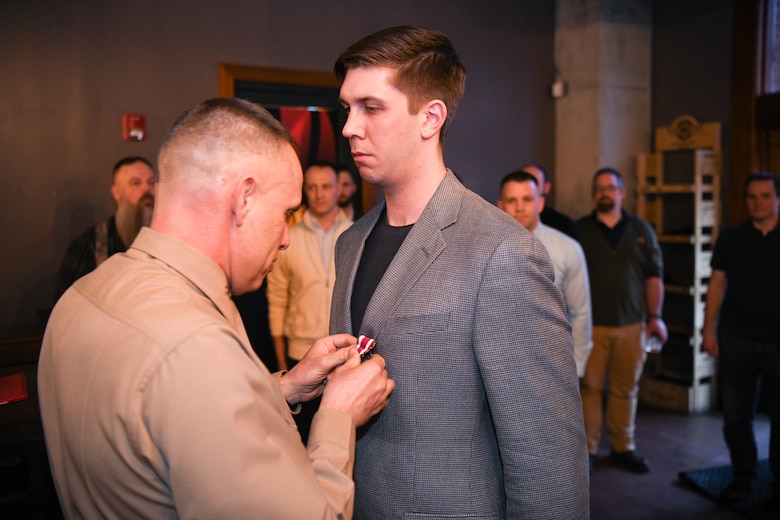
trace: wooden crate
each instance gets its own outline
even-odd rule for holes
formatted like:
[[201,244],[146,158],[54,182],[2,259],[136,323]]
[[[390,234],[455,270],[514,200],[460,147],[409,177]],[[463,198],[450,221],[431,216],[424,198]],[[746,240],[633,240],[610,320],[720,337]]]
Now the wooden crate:
[[665,298],[662,312],[672,338],[663,351],[646,366],[640,387],[640,402],[658,408],[686,413],[696,413],[710,410],[714,405],[716,367],[715,360],[701,350],[707,283],[711,273],[712,248],[718,236],[720,217],[720,180],[722,165],[720,141],[721,123],[700,123],[691,116],[682,115],[667,127],[657,127],[655,133],[655,153],[641,153],[637,158],[637,214],[653,225],[663,252]]
[[662,410],[687,414],[702,413],[713,409],[716,403],[714,384],[710,381],[702,382],[695,386],[662,379],[643,374],[640,380],[639,389],[639,404]]

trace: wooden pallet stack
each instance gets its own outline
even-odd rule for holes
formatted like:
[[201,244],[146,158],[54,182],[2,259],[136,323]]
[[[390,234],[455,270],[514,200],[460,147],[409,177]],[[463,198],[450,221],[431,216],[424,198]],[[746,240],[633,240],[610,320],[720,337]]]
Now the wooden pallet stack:
[[711,273],[710,260],[720,224],[721,128],[718,122],[700,123],[691,116],[680,116],[668,127],[657,127],[655,133],[655,153],[639,155],[637,159],[637,214],[654,225],[663,252],[665,297],[663,315],[670,332],[669,340],[659,354],[650,354],[640,382],[639,403],[672,411],[698,413],[710,410],[716,405],[716,359],[701,350],[707,284]]

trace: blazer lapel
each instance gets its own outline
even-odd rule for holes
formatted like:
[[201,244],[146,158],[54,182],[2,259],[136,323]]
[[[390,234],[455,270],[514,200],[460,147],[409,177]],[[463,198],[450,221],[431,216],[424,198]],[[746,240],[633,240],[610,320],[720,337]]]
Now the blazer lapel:
[[384,208],[384,200],[351,226],[350,234],[355,233],[346,240],[341,240],[339,244],[336,271],[337,278],[343,276],[347,279],[345,284],[336,283],[332,300],[332,309],[342,309],[342,313],[332,313],[331,326],[331,333],[340,332],[347,332],[356,336],[361,332],[352,330],[351,300],[355,279],[364,248],[365,242],[375,225]]
[[[442,230],[456,221],[463,192],[462,184],[449,172],[402,244],[376,289],[367,307],[360,333],[376,338],[381,335],[388,318],[394,315],[408,293],[417,281],[446,247],[446,242],[442,234]],[[357,262],[353,269],[356,273]]]

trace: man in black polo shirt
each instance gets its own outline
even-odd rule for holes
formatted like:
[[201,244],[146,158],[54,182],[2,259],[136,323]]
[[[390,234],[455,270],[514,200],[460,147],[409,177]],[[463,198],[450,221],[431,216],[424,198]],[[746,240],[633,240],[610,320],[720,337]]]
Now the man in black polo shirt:
[[635,420],[638,392],[638,383],[646,359],[645,340],[654,334],[663,344],[667,338],[667,329],[661,317],[664,293],[662,278],[663,265],[661,251],[654,231],[649,223],[622,209],[622,202],[626,194],[623,176],[615,169],[603,168],[594,173],[592,191],[595,207],[593,212],[577,221],[577,232],[587,261],[591,291],[593,326],[593,348],[589,356],[581,386],[586,435],[592,463],[598,449],[603,421],[602,395],[606,380],[609,386],[606,407],[606,421],[611,449],[611,459],[622,468],[635,473],[649,472],[649,461],[635,452]]
[[711,263],[713,270],[708,287],[703,334],[703,349],[714,356],[719,356],[719,378],[724,418],[724,437],[730,453],[733,469],[733,480],[720,496],[725,502],[739,502],[751,493],[756,472],[757,450],[753,429],[753,420],[758,398],[759,380],[765,393],[771,423],[770,444],[770,468],[774,477],[773,498],[780,501],[780,230],[777,225],[780,205],[780,178],[770,172],[749,175],[745,185],[749,220],[737,226],[722,231],[717,241]]

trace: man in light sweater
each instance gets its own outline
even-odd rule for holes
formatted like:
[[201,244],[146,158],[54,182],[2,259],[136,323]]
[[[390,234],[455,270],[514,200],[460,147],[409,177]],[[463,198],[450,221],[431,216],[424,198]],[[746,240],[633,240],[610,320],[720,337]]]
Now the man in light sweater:
[[[279,369],[284,370],[291,368],[305,355],[315,339],[328,334],[331,299],[335,275],[334,250],[337,237],[353,223],[338,206],[339,188],[339,178],[335,165],[322,161],[309,164],[304,173],[303,188],[308,204],[301,221],[290,228],[290,248],[279,252],[273,271],[268,276],[267,294],[269,305],[269,322]],[[319,403],[315,400],[305,404],[296,418],[302,438],[306,442],[311,421]]]

